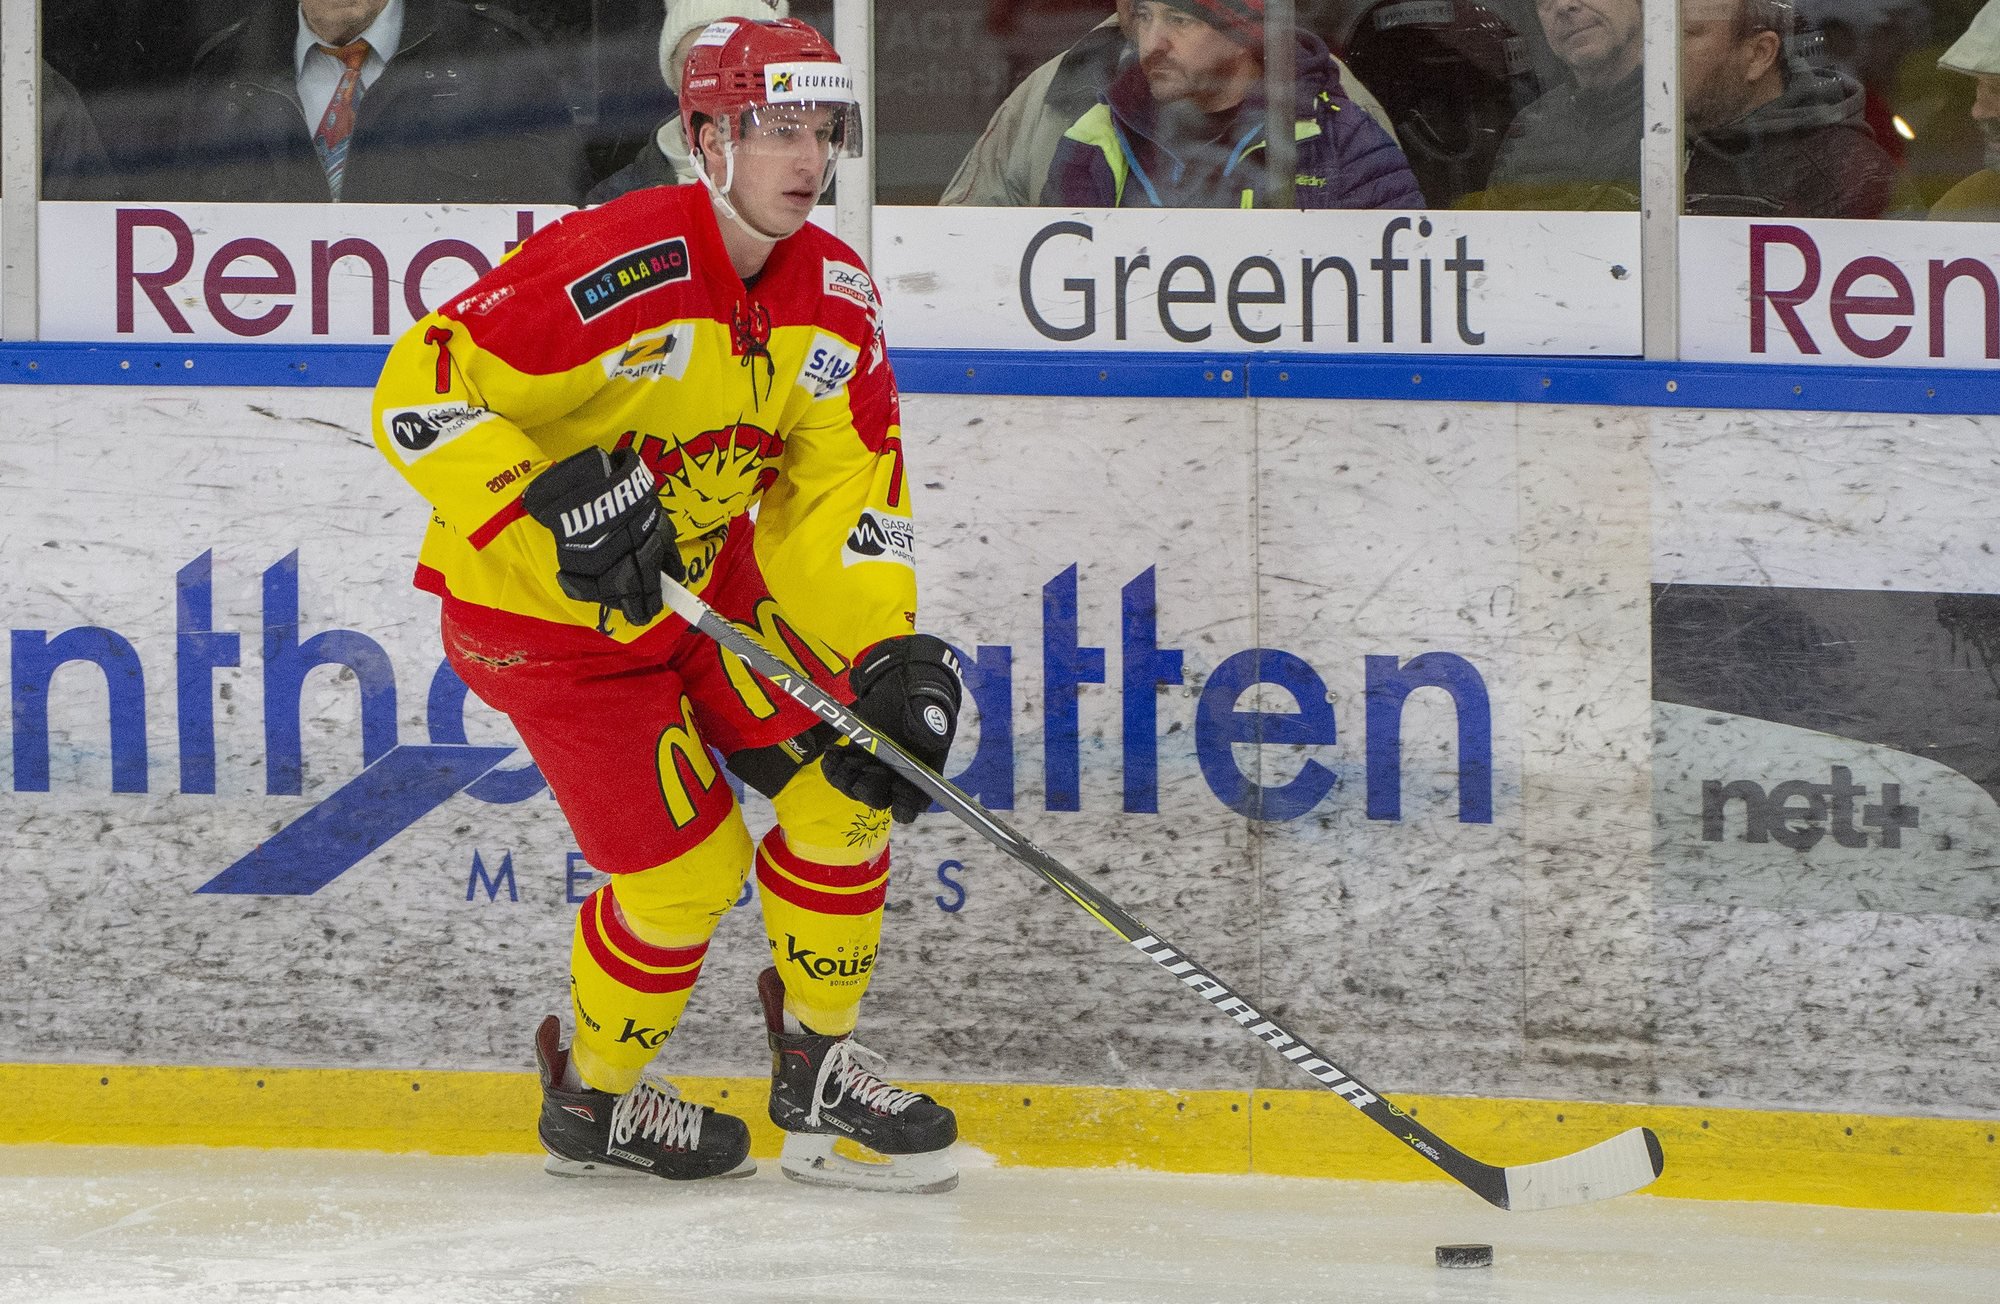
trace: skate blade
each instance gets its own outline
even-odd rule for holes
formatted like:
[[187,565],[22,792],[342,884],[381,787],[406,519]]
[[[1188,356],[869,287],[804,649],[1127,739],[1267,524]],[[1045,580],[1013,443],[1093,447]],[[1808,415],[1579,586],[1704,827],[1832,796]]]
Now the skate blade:
[[[660,1175],[624,1166],[573,1160],[550,1154],[545,1156],[544,1171],[551,1175],[566,1178],[673,1180],[661,1179]],[[687,1179],[692,1180],[722,1180],[752,1176],[758,1171],[755,1159],[747,1156],[738,1166],[711,1179]]]
[[843,1138],[821,1135],[787,1134],[779,1163],[784,1177],[809,1185],[879,1192],[922,1194],[941,1193],[954,1189],[958,1182],[958,1168],[948,1149],[913,1155],[880,1155]]

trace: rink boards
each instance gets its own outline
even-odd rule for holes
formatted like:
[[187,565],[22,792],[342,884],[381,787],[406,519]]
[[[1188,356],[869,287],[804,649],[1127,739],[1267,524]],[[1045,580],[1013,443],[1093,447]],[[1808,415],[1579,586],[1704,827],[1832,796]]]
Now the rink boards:
[[[1871,1144],[1934,1157],[1872,1178],[1960,1194],[1901,1197],[1918,1208],[2000,1206],[2000,1160],[1984,1119],[2000,1115],[1997,672],[2000,631],[1988,496],[2000,419],[1507,403],[907,393],[903,415],[917,498],[924,623],[960,646],[974,705],[951,768],[957,781],[1170,940],[1385,1092],[1492,1100],[1644,1102],[1603,1122],[1654,1121],[1699,1175],[1683,1194],[1757,1194],[1746,1174]],[[2,1061],[243,1070],[206,1080],[254,1101],[264,1067],[339,1069],[341,1083],[517,1105],[533,1020],[561,1004],[573,904],[597,884],[508,730],[440,669],[433,601],[407,585],[424,511],[369,445],[365,389],[4,386],[8,736],[1,762],[10,834]],[[1406,1157],[1379,1139],[1329,1140],[1358,1120],[1161,977],[1086,916],[940,814],[902,835],[865,1035],[916,1080],[1049,1086],[968,1092],[968,1137],[1037,1162],[1133,1161],[1387,1176]],[[726,919],[669,1064],[720,1081],[757,1074],[764,1058],[749,982],[766,955],[753,909]],[[1573,1146],[1589,1108],[1436,1100],[1424,1117],[1468,1149],[1490,1134],[1510,1161]],[[76,1126],[46,1095],[74,1069],[0,1070],[46,1098],[9,1135]],[[170,1072],[133,1100],[187,1100],[188,1075]],[[1107,1160],[1090,1135],[1135,1138]]]

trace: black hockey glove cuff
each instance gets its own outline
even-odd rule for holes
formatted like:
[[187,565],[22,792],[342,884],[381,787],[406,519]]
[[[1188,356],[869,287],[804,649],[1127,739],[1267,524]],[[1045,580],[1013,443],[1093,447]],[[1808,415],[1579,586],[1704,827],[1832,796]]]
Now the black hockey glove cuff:
[[[865,650],[850,670],[850,682],[856,693],[854,713],[932,769],[941,772],[949,752],[963,695],[957,659],[945,642],[931,635],[911,635],[886,639]],[[864,749],[844,743],[828,749],[821,759],[823,774],[838,792],[873,808],[890,810],[898,823],[909,823],[930,806],[931,796]]]
[[525,511],[555,535],[559,586],[570,599],[601,605],[600,630],[608,627],[608,610],[616,608],[636,627],[651,623],[663,609],[661,573],[683,580],[684,568],[668,531],[652,473],[637,453],[627,447],[610,452],[590,447],[554,464],[531,482],[521,498]]

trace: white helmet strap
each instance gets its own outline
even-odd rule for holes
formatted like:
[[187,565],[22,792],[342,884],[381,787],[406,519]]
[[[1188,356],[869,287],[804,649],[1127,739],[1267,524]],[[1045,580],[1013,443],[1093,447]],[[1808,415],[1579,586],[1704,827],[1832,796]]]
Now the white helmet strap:
[[723,131],[718,125],[717,134],[721,142],[725,163],[724,180],[718,185],[709,173],[706,151],[700,148],[699,141],[693,142],[699,175],[717,210],[746,234],[757,241],[773,245],[783,239],[783,235],[771,234],[756,227],[738,212],[727,196],[733,187],[735,156],[735,143],[732,133]]

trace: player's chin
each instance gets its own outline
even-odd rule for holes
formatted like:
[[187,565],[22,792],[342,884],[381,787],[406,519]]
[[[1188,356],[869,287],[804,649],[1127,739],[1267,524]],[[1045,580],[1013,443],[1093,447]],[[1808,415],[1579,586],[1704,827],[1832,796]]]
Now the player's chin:
[[785,222],[793,229],[803,225],[808,219],[819,199],[818,191],[808,190],[789,190],[780,195],[776,207]]

